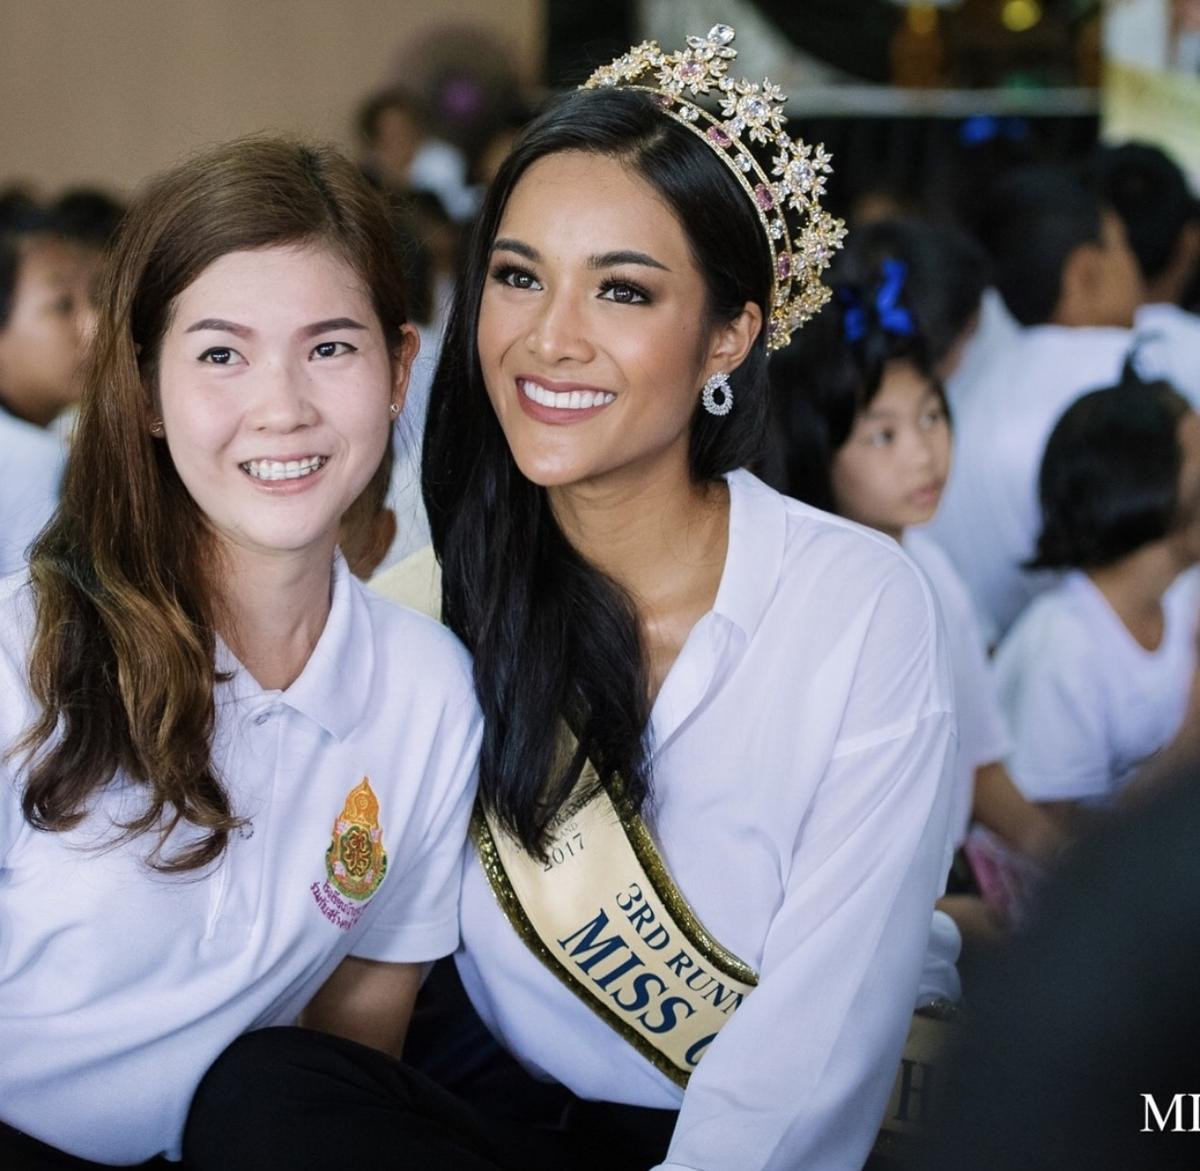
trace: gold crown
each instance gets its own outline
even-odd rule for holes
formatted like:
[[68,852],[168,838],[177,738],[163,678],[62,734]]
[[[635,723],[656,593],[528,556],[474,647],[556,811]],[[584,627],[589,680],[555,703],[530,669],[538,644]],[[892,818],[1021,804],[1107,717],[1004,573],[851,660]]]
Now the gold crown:
[[[767,333],[767,347],[773,351],[786,345],[793,331],[819,310],[831,294],[820,278],[846,233],[843,222],[829,215],[819,204],[830,168],[830,157],[820,144],[814,148],[786,134],[782,108],[787,99],[768,79],[759,84],[728,77],[729,62],[736,57],[733,28],[719,23],[704,38],[688,36],[686,50],[666,55],[655,41],[646,41],[594,72],[581,88],[621,87],[649,91],[665,114],[694,132],[717,154],[747,194],[761,222],[771,255],[773,281]],[[716,90],[721,117],[686,99],[685,92],[696,98]],[[756,143],[771,162],[760,162],[750,146]]]

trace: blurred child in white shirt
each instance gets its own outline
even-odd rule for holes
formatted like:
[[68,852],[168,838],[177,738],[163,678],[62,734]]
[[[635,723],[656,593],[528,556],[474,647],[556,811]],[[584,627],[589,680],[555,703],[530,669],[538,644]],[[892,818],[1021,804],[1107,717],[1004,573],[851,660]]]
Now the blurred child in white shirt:
[[[1018,851],[1039,859],[1049,859],[1061,844],[1061,835],[1048,818],[1021,797],[1002,763],[1008,740],[992,688],[983,635],[968,591],[945,554],[925,535],[910,528],[927,523],[937,510],[950,468],[951,433],[942,380],[960,356],[962,336],[973,326],[983,285],[983,261],[969,241],[949,231],[913,221],[874,224],[857,232],[834,269],[834,301],[772,365],[773,404],[778,421],[774,476],[782,490],[894,537],[925,572],[939,601],[951,651],[959,733],[956,793],[951,816],[951,847],[962,846],[972,818],[986,825]],[[967,935],[991,932],[996,925],[978,898],[950,894],[939,903]],[[945,288],[957,288],[958,296],[944,297]]]
[[1035,564],[1068,572],[1060,586],[1035,601],[1000,646],[995,663],[1000,696],[1014,740],[1010,762],[1027,798],[1045,805],[1069,829],[1080,828],[1095,810],[1154,782],[1153,776],[1196,742],[1198,716],[1196,632],[1200,598],[1200,492],[1200,419],[1167,383],[1142,383],[1130,374],[1119,386],[1087,394],[1069,408],[1050,436],[1039,480],[1043,519]]

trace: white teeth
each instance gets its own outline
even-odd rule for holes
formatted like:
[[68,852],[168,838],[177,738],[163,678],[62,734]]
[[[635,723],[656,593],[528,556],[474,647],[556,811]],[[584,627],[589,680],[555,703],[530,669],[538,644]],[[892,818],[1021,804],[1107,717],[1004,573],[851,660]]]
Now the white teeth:
[[252,460],[240,465],[252,478],[265,481],[273,481],[303,478],[313,473],[327,462],[327,457],[319,456],[311,456],[298,460],[281,461],[269,460]]
[[545,406],[562,410],[579,410],[608,404],[615,400],[615,395],[608,392],[589,390],[585,391],[553,392],[532,381],[520,380],[518,384],[521,393],[531,400]]

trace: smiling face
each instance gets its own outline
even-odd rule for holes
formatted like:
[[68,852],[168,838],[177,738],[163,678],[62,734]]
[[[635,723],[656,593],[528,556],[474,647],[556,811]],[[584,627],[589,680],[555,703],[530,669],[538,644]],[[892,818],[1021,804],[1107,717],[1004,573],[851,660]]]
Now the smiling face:
[[951,442],[945,406],[933,385],[910,362],[895,360],[887,364],[879,390],[865,411],[861,411],[847,440],[833,458],[831,487],[839,514],[899,538],[905,527],[930,521],[936,511],[949,469]]
[[391,421],[390,404],[401,401],[417,339],[408,325],[389,348],[366,286],[352,268],[331,250],[318,246],[280,246],[226,254],[207,267],[175,300],[158,361],[157,396],[167,444],[180,477],[227,551],[331,556],[341,517],[369,482],[385,452]]
[[707,290],[678,217],[651,187],[619,159],[568,150],[541,158],[522,175],[507,202],[496,236],[479,313],[478,350],[488,395],[520,471],[537,485],[556,487],[650,475],[658,468],[686,475],[689,429],[705,379],[717,370],[734,370],[749,344],[738,325],[714,327],[707,313]]

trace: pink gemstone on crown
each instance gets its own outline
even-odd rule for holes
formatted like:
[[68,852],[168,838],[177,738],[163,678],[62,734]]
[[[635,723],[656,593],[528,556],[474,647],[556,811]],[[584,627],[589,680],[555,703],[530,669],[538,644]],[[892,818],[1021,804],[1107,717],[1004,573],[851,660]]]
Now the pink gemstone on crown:
[[687,80],[703,75],[704,71],[704,67],[698,62],[687,62],[680,66],[679,72],[682,79]]
[[755,200],[759,208],[764,211],[771,209],[775,204],[774,194],[763,184],[758,184],[754,190]]
[[718,127],[712,125],[707,132],[707,136],[710,141],[721,147],[728,147],[731,142],[730,137],[722,130]]
[[777,257],[776,264],[776,271],[778,279],[785,280],[791,275],[791,259],[790,255],[786,253],[782,253]]

